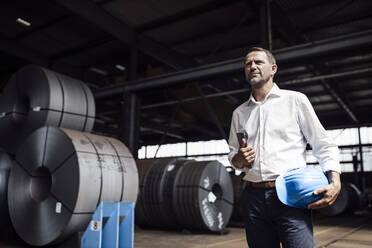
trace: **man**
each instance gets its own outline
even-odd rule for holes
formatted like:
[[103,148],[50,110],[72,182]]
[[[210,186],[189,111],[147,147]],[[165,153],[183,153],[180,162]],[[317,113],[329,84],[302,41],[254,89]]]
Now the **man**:
[[[250,248],[280,248],[280,241],[284,248],[307,248],[314,247],[311,210],[331,205],[336,199],[340,191],[340,168],[337,147],[332,141],[318,119],[307,97],[302,93],[281,89],[272,81],[277,69],[275,59],[269,50],[257,47],[252,47],[245,57],[245,76],[252,89],[249,100],[238,107],[233,114],[230,132],[229,143],[230,150],[229,159],[233,167],[246,173],[244,180],[248,181],[248,185],[242,195],[242,200],[247,241]],[[289,169],[301,167],[306,167],[305,153],[307,141],[312,147],[314,156],[317,158],[322,169],[326,174],[330,183],[324,187],[315,191],[314,194],[323,194],[323,199],[308,205],[308,209],[293,208],[283,204],[278,200],[275,188],[275,179]],[[244,131],[247,135],[246,139],[238,140],[237,133]]]

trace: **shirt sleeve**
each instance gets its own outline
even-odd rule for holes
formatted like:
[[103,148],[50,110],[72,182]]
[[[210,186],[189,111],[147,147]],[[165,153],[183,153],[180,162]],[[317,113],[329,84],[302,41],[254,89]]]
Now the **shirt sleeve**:
[[240,168],[235,167],[232,162],[232,158],[237,154],[239,147],[239,142],[237,136],[237,132],[239,129],[239,118],[236,110],[233,113],[230,130],[229,139],[229,149],[230,151],[228,155],[228,159],[232,167],[237,170],[243,171],[245,172],[246,171],[246,167]]
[[298,112],[298,121],[301,129],[307,141],[311,145],[313,152],[313,154],[317,159],[321,167],[324,172],[331,170],[336,172],[341,173],[341,167],[339,161],[339,151],[337,146],[326,130],[324,128],[320,122],[308,98],[303,94],[299,94],[299,97],[297,98]]

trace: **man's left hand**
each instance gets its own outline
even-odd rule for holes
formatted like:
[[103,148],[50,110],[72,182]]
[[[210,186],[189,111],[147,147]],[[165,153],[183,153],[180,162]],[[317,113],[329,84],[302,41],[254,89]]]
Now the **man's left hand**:
[[323,198],[319,200],[308,205],[309,210],[310,209],[317,209],[326,207],[332,205],[337,198],[339,193],[341,189],[340,174],[336,172],[332,171],[331,172],[331,183],[327,185],[320,189],[314,191],[315,196],[316,195],[323,194]]

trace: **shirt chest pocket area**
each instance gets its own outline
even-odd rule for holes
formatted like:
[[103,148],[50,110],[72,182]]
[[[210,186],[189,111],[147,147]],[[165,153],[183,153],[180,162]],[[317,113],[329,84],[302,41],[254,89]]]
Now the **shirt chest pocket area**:
[[264,132],[270,136],[268,137],[277,138],[289,142],[291,139],[291,135],[298,129],[298,125],[294,114],[286,110],[274,108],[268,111],[264,111],[263,119],[265,120],[264,127]]

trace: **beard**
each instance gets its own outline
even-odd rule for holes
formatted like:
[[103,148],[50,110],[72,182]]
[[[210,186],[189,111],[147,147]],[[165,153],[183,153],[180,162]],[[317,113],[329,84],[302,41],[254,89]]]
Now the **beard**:
[[247,77],[246,80],[250,85],[253,88],[261,88],[264,84],[268,82],[270,78],[269,76],[265,77],[260,76],[262,75],[258,75],[254,77]]

